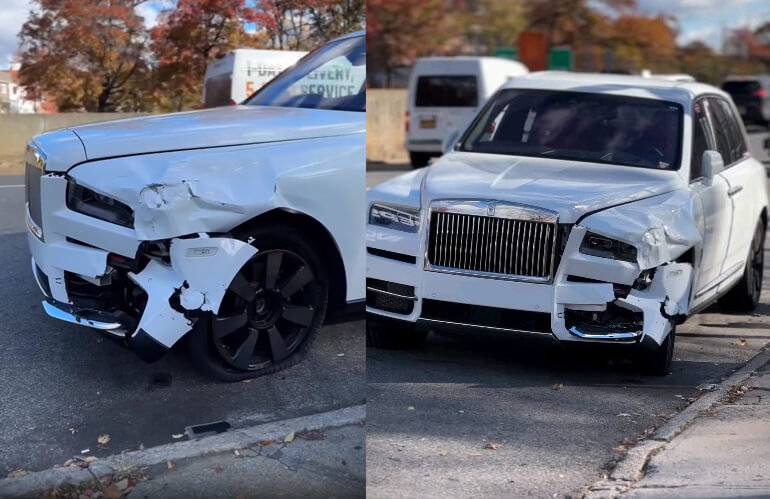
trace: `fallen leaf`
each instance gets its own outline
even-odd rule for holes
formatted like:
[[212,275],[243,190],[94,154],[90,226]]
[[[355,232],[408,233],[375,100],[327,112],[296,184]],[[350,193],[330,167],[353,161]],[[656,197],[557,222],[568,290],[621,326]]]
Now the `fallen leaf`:
[[89,464],[97,460],[97,457],[93,456],[89,456],[84,459],[85,464],[86,463],[90,463]]
[[439,452],[439,456],[447,456],[448,454],[448,452],[444,450],[440,451]]
[[487,443],[485,447],[486,449],[495,450],[499,450],[502,446],[502,444],[496,443]]
[[27,475],[29,472],[25,470],[21,469],[12,472],[8,474],[8,478],[18,478]]
[[408,406],[407,410],[410,411],[414,411],[416,410],[414,406]]
[[562,389],[563,388],[563,384],[561,383],[556,383],[551,386],[551,388],[552,390],[557,391]]
[[73,466],[75,462],[74,459],[68,459],[68,460],[64,462],[62,466],[64,467],[68,467]]
[[120,490],[125,490],[129,485],[129,480],[125,478],[115,483],[114,484],[115,487]]
[[740,346],[745,346],[747,343],[747,339],[742,337],[737,340],[736,344]]
[[290,443],[294,440],[295,434],[294,432],[290,432],[284,439],[284,443]]
[[272,444],[274,442],[268,441],[264,441],[259,445],[264,446],[268,446]]
[[179,439],[184,437],[184,434],[172,434],[172,438],[175,439]]
[[224,468],[223,467],[219,465],[215,465],[214,467],[213,465],[213,471],[218,474],[222,473],[224,470]]
[[99,436],[97,440],[100,445],[105,445],[109,443],[111,439],[111,438],[109,434],[104,434],[100,436]]
[[171,461],[167,461],[166,465],[167,467],[167,469],[171,470],[175,468],[175,464]]

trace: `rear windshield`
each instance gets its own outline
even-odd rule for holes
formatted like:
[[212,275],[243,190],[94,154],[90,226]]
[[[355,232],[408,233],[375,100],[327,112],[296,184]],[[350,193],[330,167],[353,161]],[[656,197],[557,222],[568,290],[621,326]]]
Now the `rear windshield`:
[[726,92],[732,95],[739,95],[752,94],[757,91],[761,89],[760,83],[756,81],[733,81],[723,82],[722,89]]
[[612,95],[564,91],[505,89],[494,96],[467,132],[460,145],[460,150],[472,152],[543,157],[670,170],[678,170],[682,137],[683,109],[679,104],[658,100]]
[[415,107],[476,107],[478,103],[477,81],[475,76],[422,76],[418,77]]

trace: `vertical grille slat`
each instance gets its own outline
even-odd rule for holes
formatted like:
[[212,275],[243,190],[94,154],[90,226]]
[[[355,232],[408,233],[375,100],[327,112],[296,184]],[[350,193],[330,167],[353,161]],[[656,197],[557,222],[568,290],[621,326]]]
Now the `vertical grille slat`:
[[550,221],[526,220],[440,211],[431,215],[427,256],[430,266],[448,269],[546,280],[552,277],[552,253],[556,246],[553,240],[556,234],[555,223]]

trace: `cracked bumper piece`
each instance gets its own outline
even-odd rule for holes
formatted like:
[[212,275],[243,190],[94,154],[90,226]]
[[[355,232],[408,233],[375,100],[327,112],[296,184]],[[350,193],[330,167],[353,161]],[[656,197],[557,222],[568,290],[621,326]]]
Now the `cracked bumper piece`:
[[[66,253],[45,251],[41,241],[33,252],[32,264],[37,283],[47,299],[43,304],[44,311],[51,317],[71,323],[91,327],[125,338],[130,348],[141,358],[149,362],[157,360],[192,328],[201,312],[217,312],[226,290],[236,273],[257,251],[253,246],[237,239],[200,234],[196,237],[171,240],[168,244],[168,264],[152,256],[142,270],[120,272],[110,266],[105,252],[94,249],[105,266],[95,275],[80,274],[70,270],[75,264]],[[114,297],[132,291],[136,295],[143,295],[146,299],[140,298],[141,305],[133,308]],[[50,288],[57,289],[55,297]],[[39,262],[35,258],[35,254],[43,260]]]

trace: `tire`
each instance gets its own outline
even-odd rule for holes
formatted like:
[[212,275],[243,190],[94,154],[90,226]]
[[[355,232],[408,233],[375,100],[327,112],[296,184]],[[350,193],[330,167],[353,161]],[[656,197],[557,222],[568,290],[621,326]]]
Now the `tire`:
[[428,153],[410,152],[410,161],[413,168],[421,168],[427,166],[432,156]]
[[366,326],[366,330],[367,346],[380,349],[413,349],[424,345],[427,339],[428,331],[418,330],[410,323],[402,321],[375,318],[371,315],[367,315]]
[[673,357],[676,337],[676,326],[672,323],[672,329],[664,340],[663,344],[651,348],[644,345],[641,346],[645,349],[641,352],[641,366],[644,373],[649,375],[658,376],[663,376],[668,375]]
[[763,222],[759,220],[756,226],[743,276],[739,282],[720,300],[720,304],[725,310],[735,312],[751,312],[758,306],[761,294],[763,279],[764,253],[765,229]]
[[206,313],[199,318],[187,341],[192,361],[208,375],[221,381],[239,381],[274,373],[295,365],[303,359],[318,334],[323,323],[328,303],[329,287],[327,273],[317,252],[295,229],[285,226],[274,226],[253,230],[237,236],[245,241],[248,237],[259,250],[238,272],[225,293],[218,314]]

